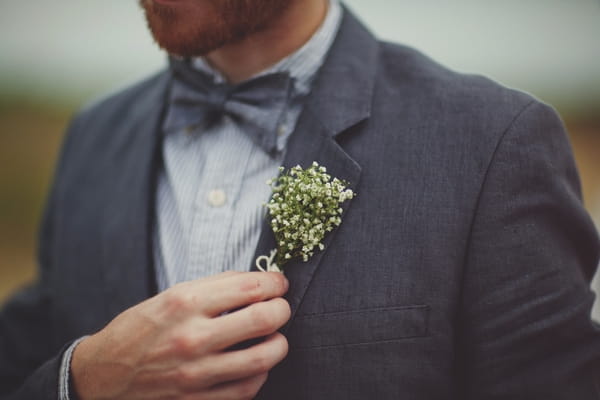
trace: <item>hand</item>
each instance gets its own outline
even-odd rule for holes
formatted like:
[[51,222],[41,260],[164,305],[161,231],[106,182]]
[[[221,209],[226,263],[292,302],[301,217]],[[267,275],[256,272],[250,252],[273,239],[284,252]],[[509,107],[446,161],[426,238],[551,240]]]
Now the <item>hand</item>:
[[[267,378],[268,371],[285,357],[288,349],[286,338],[276,331],[290,319],[290,306],[281,296],[288,290],[288,283],[283,274],[258,272],[230,272],[203,279],[180,284],[123,312],[100,331],[82,341],[75,349],[71,365],[71,374],[76,392],[81,399],[249,399],[254,397]],[[246,349],[227,351],[229,347],[242,341],[264,336],[264,341]]]

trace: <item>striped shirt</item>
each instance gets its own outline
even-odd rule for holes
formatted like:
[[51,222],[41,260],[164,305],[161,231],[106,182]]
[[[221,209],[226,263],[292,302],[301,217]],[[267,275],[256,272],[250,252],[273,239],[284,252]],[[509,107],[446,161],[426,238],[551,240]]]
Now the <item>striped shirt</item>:
[[[288,72],[293,80],[292,95],[277,132],[277,153],[268,154],[240,129],[234,120],[226,116],[205,130],[190,128],[165,133],[163,148],[164,168],[159,175],[156,206],[157,223],[154,234],[154,251],[158,288],[163,290],[177,283],[209,276],[228,270],[246,271],[250,267],[265,215],[264,205],[268,200],[272,191],[265,181],[276,176],[284,156],[286,142],[293,131],[302,109],[303,102],[337,32],[341,18],[341,7],[337,1],[331,1],[325,21],[307,43],[295,52],[256,76],[278,72]],[[192,66],[209,74],[218,83],[224,82],[225,78],[201,59],[195,59]]]

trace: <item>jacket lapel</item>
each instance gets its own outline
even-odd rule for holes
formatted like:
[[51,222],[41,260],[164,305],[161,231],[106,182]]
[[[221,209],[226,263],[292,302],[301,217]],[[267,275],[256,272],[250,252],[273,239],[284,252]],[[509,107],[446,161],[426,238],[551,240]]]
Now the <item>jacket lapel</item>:
[[[325,167],[332,176],[346,180],[351,188],[356,189],[359,182],[361,171],[360,165],[338,144],[337,137],[369,117],[373,90],[378,46],[374,38],[349,12],[345,11],[340,30],[315,83],[311,94],[307,100],[295,131],[289,141],[284,162],[286,168],[299,164],[306,169],[314,160]],[[285,265],[285,273],[291,283],[286,297],[292,309],[292,319],[281,331],[286,332],[295,315],[323,257],[336,234],[335,230],[326,235],[324,240],[325,250],[315,252],[314,256],[305,263],[300,260],[294,260]],[[271,250],[275,248],[275,240],[269,224],[265,220],[254,259],[260,255],[268,255]],[[351,205],[351,202],[344,204],[344,214]],[[256,270],[253,259],[252,270]]]
[[106,205],[106,212],[103,235],[104,275],[107,294],[109,315],[114,316],[126,308],[138,303],[156,292],[153,267],[152,242],[156,177],[160,161],[160,152],[161,136],[160,129],[167,88],[170,78],[170,73],[162,73],[143,98],[128,111],[127,122],[110,136],[121,142],[129,151],[114,150],[115,161],[110,175],[113,179],[111,190],[110,203]]

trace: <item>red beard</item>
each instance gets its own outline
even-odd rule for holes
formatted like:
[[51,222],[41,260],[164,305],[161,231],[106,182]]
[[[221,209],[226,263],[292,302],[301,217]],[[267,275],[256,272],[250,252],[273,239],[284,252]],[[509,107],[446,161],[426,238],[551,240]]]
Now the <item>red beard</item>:
[[191,57],[204,55],[225,45],[240,41],[248,36],[265,28],[287,8],[292,0],[140,0],[140,4],[145,12],[147,22],[155,40],[159,46],[171,54],[186,57]]

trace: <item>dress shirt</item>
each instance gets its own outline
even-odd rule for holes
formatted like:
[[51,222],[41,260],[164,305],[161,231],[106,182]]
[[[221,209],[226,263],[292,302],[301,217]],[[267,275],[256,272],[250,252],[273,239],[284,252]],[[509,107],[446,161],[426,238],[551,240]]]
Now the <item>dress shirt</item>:
[[[330,0],[327,14],[321,26],[301,48],[251,79],[270,73],[288,72],[293,81],[291,97],[277,132],[277,153],[268,154],[240,129],[231,118],[226,117],[202,132],[192,127],[173,132],[166,132],[162,148],[164,165],[158,176],[155,229],[153,246],[158,288],[163,290],[179,282],[205,277],[227,270],[248,271],[257,244],[266,210],[264,206],[272,192],[266,181],[278,175],[278,168],[282,163],[288,138],[293,131],[302,110],[303,101],[310,92],[311,85],[337,33],[343,13],[338,0]],[[59,400],[69,400],[70,363],[73,351],[82,338],[73,343],[63,354],[59,378]],[[211,75],[216,82],[225,82],[225,78],[202,58],[192,60],[194,67]]]
[[[158,288],[163,290],[177,283],[209,276],[228,270],[246,271],[250,267],[266,211],[264,206],[272,192],[266,181],[278,175],[278,168],[283,160],[286,143],[302,110],[303,100],[310,91],[311,84],[328,51],[337,31],[341,17],[341,7],[336,1],[332,1],[325,19],[319,29],[306,44],[294,53],[254,77],[280,72],[288,72],[293,81],[291,97],[278,127],[277,152],[268,154],[245,133],[232,118],[225,116],[206,129],[191,127],[165,133],[163,148],[164,169],[159,174],[156,207],[156,224],[154,239],[154,251]],[[213,77],[215,83],[224,83],[226,79],[203,59],[193,59],[193,66]]]

